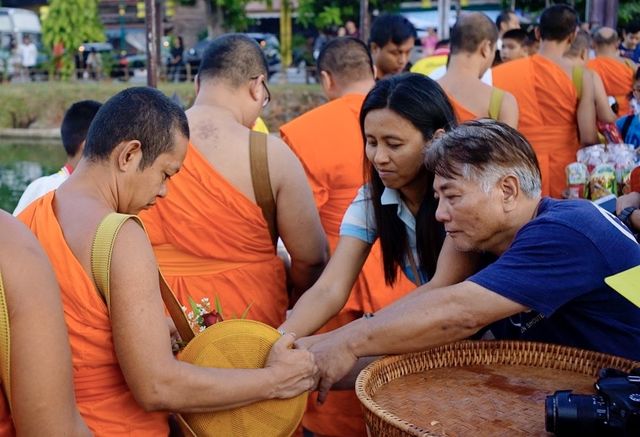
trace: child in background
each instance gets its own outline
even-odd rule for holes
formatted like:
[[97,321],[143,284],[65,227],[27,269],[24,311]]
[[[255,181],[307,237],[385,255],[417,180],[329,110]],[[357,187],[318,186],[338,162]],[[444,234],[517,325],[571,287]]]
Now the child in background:
[[527,32],[521,29],[513,29],[506,31],[502,38],[502,47],[500,51],[500,55],[503,62],[506,62],[526,57],[528,54],[525,44],[527,39]]

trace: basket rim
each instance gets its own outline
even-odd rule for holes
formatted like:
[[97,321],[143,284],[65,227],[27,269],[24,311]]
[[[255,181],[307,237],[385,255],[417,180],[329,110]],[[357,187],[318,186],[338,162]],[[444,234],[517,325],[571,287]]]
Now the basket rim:
[[[640,362],[626,358],[589,350],[556,344],[513,340],[463,340],[439,346],[419,352],[397,355],[391,355],[385,356],[367,365],[359,374],[356,380],[355,389],[356,394],[367,414],[372,414],[387,424],[399,429],[413,436],[428,437],[439,437],[440,435],[411,423],[384,409],[367,392],[368,379],[389,365],[405,361],[410,361],[420,357],[447,352],[465,351],[482,352],[523,352],[548,354],[556,359],[548,361],[552,363],[557,362],[560,357],[579,359],[589,359],[596,362],[601,361],[615,362],[618,366],[629,369],[640,366]],[[424,371],[417,369],[392,378],[381,386],[399,377]],[[462,367],[475,364],[463,364],[443,365],[435,368],[456,367]],[[544,367],[536,364],[512,364],[534,367]],[[559,369],[562,367],[553,365],[549,367]]]

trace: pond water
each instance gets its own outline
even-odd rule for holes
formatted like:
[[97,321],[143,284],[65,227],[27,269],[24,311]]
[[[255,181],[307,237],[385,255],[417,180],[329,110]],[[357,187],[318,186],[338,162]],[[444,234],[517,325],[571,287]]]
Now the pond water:
[[39,177],[57,172],[66,160],[66,154],[60,142],[36,140],[12,140],[0,139],[0,208],[11,213],[14,209],[22,193],[29,183]]

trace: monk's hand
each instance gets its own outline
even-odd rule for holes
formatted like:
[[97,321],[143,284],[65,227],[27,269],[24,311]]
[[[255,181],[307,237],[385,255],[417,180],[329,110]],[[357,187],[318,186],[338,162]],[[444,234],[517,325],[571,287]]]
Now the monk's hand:
[[328,336],[324,339],[312,345],[310,349],[314,356],[317,364],[320,370],[320,378],[318,386],[318,403],[324,403],[331,387],[338,381],[347,375],[357,361],[357,356],[349,349],[347,341],[337,333]]
[[270,370],[273,377],[271,381],[272,397],[283,399],[294,397],[306,391],[312,390],[316,385],[319,374],[319,370],[316,364],[312,353],[304,349],[294,349],[293,345],[295,338],[295,334],[291,333],[287,333],[277,340],[273,346],[267,359],[265,367]]
[[182,343],[181,338],[173,321],[168,315],[166,318],[167,325],[169,329],[172,350],[175,354],[178,352]]

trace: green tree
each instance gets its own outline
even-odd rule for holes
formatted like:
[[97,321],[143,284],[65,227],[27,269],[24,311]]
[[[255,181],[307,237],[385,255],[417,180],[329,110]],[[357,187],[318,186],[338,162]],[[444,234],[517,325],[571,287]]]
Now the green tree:
[[67,79],[73,76],[75,68],[75,55],[81,45],[85,42],[101,42],[105,40],[104,30],[98,15],[97,0],[50,0],[47,14],[43,19],[42,25],[43,33],[43,42],[50,51],[55,45],[62,44],[64,51],[60,58],[52,60],[52,65],[59,60],[61,67],[59,71],[62,78]]
[[[349,20],[359,21],[359,14],[360,0],[299,0],[297,11],[298,15],[298,20],[304,27],[313,26],[319,29],[324,29],[333,26],[338,26]],[[398,9],[401,0],[369,0],[369,6],[370,12],[375,9],[387,11]]]
[[249,24],[249,19],[246,15],[245,9],[249,0],[204,0],[207,8],[208,34],[211,37],[230,31],[245,31]]

